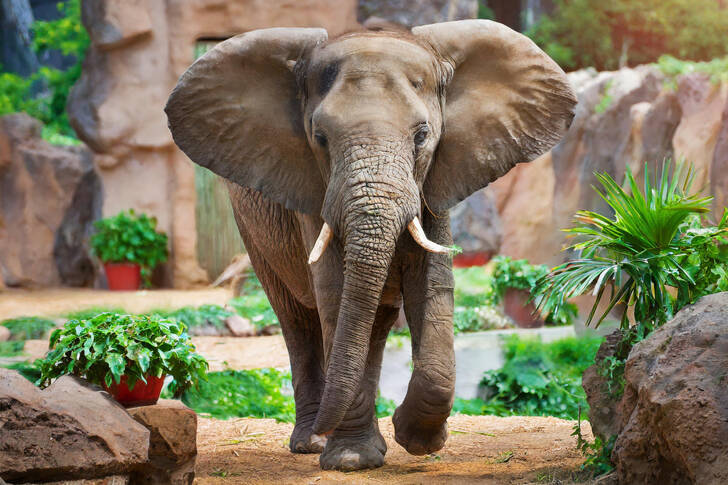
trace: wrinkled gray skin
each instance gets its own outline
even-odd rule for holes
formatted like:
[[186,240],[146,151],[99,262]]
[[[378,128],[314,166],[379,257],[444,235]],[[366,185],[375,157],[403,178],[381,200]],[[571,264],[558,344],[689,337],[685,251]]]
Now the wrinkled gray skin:
[[[397,442],[418,456],[440,450],[448,437],[446,420],[452,407],[455,375],[452,322],[453,282],[450,257],[422,250],[405,228],[417,216],[431,242],[452,245],[447,209],[521,162],[530,161],[551,147],[568,128],[576,101],[561,70],[528,39],[495,22],[461,21],[414,28],[412,34],[357,33],[330,40],[322,29],[270,29],[250,32],[223,42],[188,69],[171,95],[166,109],[174,139],[192,160],[228,179],[237,223],[256,272],[278,316],[290,356],[296,406],[296,424],[289,443],[293,453],[321,452],[321,467],[346,470],[382,466],[386,447],[373,412],[385,339],[403,304],[411,332],[414,368],[407,395],[393,417]],[[307,258],[325,221],[335,236],[319,261],[308,266]]]

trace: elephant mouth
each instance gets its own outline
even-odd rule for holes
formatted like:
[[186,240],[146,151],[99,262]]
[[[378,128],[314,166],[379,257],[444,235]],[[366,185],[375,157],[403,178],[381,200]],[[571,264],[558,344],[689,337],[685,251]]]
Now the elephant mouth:
[[[428,252],[439,254],[453,254],[456,248],[442,246],[430,240],[426,235],[418,217],[414,217],[407,225],[408,230],[415,242]],[[319,235],[307,261],[309,265],[317,262],[321,258],[333,237],[333,232],[330,226],[324,221]]]

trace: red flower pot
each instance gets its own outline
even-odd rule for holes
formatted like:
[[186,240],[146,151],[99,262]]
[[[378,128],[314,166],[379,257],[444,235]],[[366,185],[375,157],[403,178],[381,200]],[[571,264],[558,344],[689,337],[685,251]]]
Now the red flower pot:
[[133,263],[104,263],[104,266],[107,278],[108,286],[110,290],[121,291],[137,290],[140,286],[141,282],[141,270],[140,265]]
[[145,376],[147,381],[146,385],[142,380],[137,380],[133,388],[129,389],[127,382],[127,376],[123,374],[118,385],[112,380],[111,386],[103,385],[104,389],[108,392],[121,404],[125,407],[129,407],[156,404],[159,398],[164,383],[165,375],[160,377],[150,376]]
[[492,252],[475,252],[473,253],[463,253],[458,255],[453,258],[453,267],[458,268],[463,268],[475,266],[482,266],[488,263],[492,257]]
[[514,322],[519,328],[538,328],[543,326],[544,322],[541,318],[540,314],[536,311],[535,305],[529,301],[530,295],[529,291],[510,288],[506,290],[503,301],[504,305],[504,311]]

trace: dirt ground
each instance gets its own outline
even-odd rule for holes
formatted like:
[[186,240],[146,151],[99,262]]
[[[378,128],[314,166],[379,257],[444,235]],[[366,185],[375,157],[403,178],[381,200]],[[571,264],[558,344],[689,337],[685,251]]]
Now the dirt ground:
[[[449,419],[450,437],[445,447],[436,454],[418,457],[410,455],[394,441],[391,418],[380,419],[380,428],[389,446],[384,467],[377,469],[346,473],[320,470],[317,455],[294,455],[288,451],[288,439],[293,426],[268,419],[237,419],[226,421],[201,418],[198,425],[198,454],[195,485],[237,484],[323,484],[338,483],[361,484],[490,484],[571,483],[583,459],[575,448],[576,439],[571,436],[574,422],[548,417],[516,417],[468,416],[456,415]],[[588,423],[582,423],[582,432],[591,439]]]

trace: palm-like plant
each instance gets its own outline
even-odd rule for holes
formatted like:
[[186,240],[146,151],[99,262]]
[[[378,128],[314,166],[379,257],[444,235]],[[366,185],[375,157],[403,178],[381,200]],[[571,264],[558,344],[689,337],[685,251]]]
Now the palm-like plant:
[[609,303],[596,322],[597,327],[617,304],[625,304],[620,327],[629,329],[628,308],[634,308],[634,316],[643,336],[669,319],[679,308],[720,287],[728,285],[725,269],[725,259],[721,256],[719,246],[728,230],[728,212],[724,212],[719,226],[702,228],[699,215],[709,212],[712,198],[689,194],[694,177],[693,167],[666,162],[659,177],[653,182],[646,166],[643,189],[636,182],[631,172],[626,173],[626,190],[618,185],[608,174],[597,174],[604,191],[595,190],[614,211],[613,219],[591,211],[578,211],[575,218],[578,225],[565,231],[581,239],[569,248],[579,251],[580,257],[556,267],[537,284],[536,292],[542,294],[538,304],[544,312],[555,312],[570,298],[591,291],[596,297],[586,325],[593,321],[598,307],[608,288],[612,290]]

